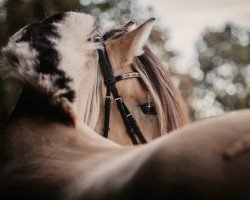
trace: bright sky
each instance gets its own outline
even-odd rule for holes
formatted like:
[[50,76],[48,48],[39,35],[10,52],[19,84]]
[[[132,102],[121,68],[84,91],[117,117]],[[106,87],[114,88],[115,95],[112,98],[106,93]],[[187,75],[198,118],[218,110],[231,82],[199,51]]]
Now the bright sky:
[[195,43],[204,29],[211,26],[218,27],[223,25],[227,22],[233,22],[240,25],[245,26],[250,26],[250,0],[139,0],[144,5],[151,5],[159,16],[161,23],[169,28],[170,32],[170,46],[175,49],[179,52],[180,56],[177,61],[177,64],[180,70],[185,70],[193,61],[195,54]]

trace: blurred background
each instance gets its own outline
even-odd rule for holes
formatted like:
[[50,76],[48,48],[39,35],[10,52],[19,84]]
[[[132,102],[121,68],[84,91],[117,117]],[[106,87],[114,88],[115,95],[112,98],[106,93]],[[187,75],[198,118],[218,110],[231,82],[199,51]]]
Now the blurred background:
[[[7,42],[9,37],[24,25],[41,20],[58,12],[67,11],[81,11],[96,16],[104,28],[125,23],[131,20],[135,20],[138,24],[152,16],[156,17],[157,20],[150,38],[150,43],[153,50],[172,73],[172,78],[177,87],[179,87],[189,108],[192,119],[195,120],[206,118],[221,114],[228,111],[246,108],[250,107],[250,0],[222,0],[218,1],[212,0],[186,0],[182,1],[170,0],[64,0],[0,0],[0,43],[1,49]],[[17,99],[20,92],[19,87],[5,78],[0,78],[0,125],[4,122],[15,105]],[[0,72],[2,67],[0,63]]]

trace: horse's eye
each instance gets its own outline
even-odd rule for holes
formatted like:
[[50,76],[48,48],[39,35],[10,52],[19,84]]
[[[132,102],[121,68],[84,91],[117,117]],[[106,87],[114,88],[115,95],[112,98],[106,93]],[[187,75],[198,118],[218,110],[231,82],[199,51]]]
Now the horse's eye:
[[140,107],[143,113],[148,116],[153,116],[157,115],[156,108],[153,102],[150,102],[140,105]]

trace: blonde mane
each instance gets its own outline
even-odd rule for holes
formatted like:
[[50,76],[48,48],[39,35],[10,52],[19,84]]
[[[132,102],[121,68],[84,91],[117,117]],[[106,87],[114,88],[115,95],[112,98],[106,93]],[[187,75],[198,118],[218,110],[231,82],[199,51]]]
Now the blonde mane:
[[101,75],[98,64],[98,59],[94,57],[96,55],[89,55],[88,61],[89,59],[89,61],[84,68],[84,72],[81,73],[87,73],[86,79],[81,82],[81,86],[79,90],[79,94],[77,98],[81,103],[77,109],[77,110],[81,112],[77,114],[83,117],[82,119],[83,123],[84,123],[92,129],[94,129],[97,123],[99,115],[100,109],[100,91],[101,79]]
[[144,54],[140,56],[135,58],[135,67],[137,71],[141,73],[143,80],[150,92],[152,96],[157,107],[157,111],[162,133],[169,132],[178,128],[182,127],[189,122],[189,118],[188,111],[179,91],[173,84],[169,73],[166,69],[160,62],[158,59],[149,48],[148,46],[144,46]]

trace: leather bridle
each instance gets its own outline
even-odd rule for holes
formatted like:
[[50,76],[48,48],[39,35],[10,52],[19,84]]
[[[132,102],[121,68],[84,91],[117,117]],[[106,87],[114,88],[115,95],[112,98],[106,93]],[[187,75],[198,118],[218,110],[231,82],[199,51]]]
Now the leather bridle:
[[108,138],[110,117],[111,101],[111,94],[114,97],[116,104],[124,123],[126,127],[127,132],[131,139],[134,145],[135,144],[139,144],[138,139],[142,144],[147,143],[147,142],[136,122],[133,116],[123,101],[116,87],[116,83],[123,80],[131,78],[139,78],[141,77],[139,73],[137,72],[131,72],[124,74],[116,76],[114,76],[111,63],[110,62],[106,51],[106,47],[101,37],[98,36],[94,38],[94,42],[98,42],[98,43],[102,44],[103,48],[101,48],[97,49],[99,57],[99,62],[101,69],[102,74],[104,78],[104,83],[107,89],[106,93],[105,102],[105,110],[104,121],[103,136],[107,138]]

